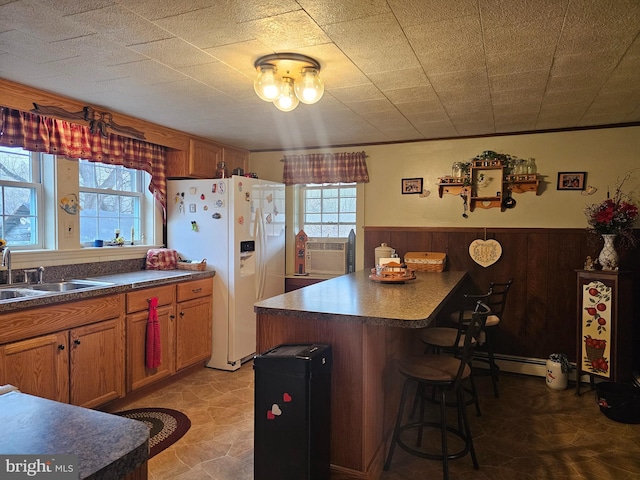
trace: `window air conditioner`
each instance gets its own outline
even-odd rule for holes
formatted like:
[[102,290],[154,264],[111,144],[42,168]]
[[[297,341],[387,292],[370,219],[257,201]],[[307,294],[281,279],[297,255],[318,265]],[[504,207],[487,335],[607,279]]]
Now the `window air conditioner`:
[[347,264],[348,240],[339,238],[309,238],[306,244],[305,257],[305,272],[313,274],[341,275],[347,273]]

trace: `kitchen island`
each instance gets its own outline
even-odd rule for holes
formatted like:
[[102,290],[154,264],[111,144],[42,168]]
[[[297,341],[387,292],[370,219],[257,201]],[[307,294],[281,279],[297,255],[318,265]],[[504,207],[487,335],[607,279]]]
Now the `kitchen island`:
[[332,279],[258,302],[254,306],[257,317],[257,352],[263,352],[282,344],[327,344],[332,346],[333,356],[331,406],[331,479],[377,479],[381,475],[383,462],[399,400],[402,380],[395,367],[395,360],[409,354],[419,352],[420,346],[416,329],[427,327],[457,292],[467,276],[466,272],[416,273],[416,279],[400,284],[374,282],[369,279],[369,271],[360,271]]

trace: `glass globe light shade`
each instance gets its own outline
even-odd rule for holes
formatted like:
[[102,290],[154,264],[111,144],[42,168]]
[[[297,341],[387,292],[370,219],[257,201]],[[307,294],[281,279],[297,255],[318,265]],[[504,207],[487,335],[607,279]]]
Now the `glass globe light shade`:
[[295,94],[294,91],[293,79],[284,76],[281,94],[273,103],[277,108],[282,111],[287,112],[294,110],[299,104],[299,100]]
[[254,89],[259,98],[268,102],[272,102],[276,100],[280,94],[282,89],[282,81],[276,73],[277,71],[276,67],[272,65],[262,65],[258,67],[259,71],[258,76],[254,82]]
[[301,76],[295,81],[295,92],[300,101],[306,104],[313,104],[320,100],[324,92],[324,86],[323,82],[319,77],[317,69],[310,67],[303,68]]

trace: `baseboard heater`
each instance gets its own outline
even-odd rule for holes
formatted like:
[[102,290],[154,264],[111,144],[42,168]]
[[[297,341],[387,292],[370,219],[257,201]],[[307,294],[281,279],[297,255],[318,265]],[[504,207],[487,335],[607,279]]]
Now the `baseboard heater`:
[[[546,378],[546,363],[547,359],[530,358],[506,355],[500,355],[494,354],[494,358],[501,371],[512,373],[523,374],[533,376],[537,376]],[[572,369],[569,375],[569,381],[575,381],[575,363],[571,362]],[[581,383],[590,383],[589,375],[581,375]],[[476,352],[475,357],[487,359],[486,352]],[[489,368],[485,362],[478,362],[474,365],[481,368]],[[635,381],[640,387],[640,378],[636,378]]]

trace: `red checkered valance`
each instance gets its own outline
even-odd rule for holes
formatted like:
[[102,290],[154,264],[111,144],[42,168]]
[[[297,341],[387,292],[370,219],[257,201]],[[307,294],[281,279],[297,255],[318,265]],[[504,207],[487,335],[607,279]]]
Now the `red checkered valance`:
[[284,165],[283,182],[287,185],[314,183],[348,183],[352,182],[361,183],[369,183],[369,177],[365,159],[367,155],[363,152],[351,152],[325,154],[288,155],[283,158]]
[[11,147],[20,147],[28,151],[41,152],[65,156],[71,159],[83,159],[95,162],[125,166],[125,167],[148,172],[151,176],[149,189],[165,211],[166,207],[166,178],[165,174],[166,154],[166,147],[109,133],[104,136],[98,132],[91,133],[89,127],[54,118],[8,108],[0,106],[0,145]]

